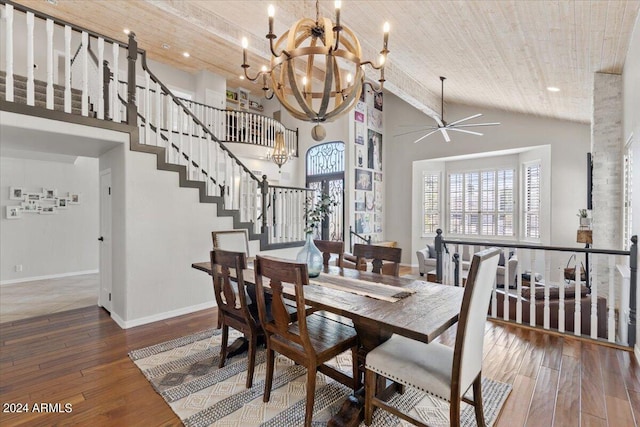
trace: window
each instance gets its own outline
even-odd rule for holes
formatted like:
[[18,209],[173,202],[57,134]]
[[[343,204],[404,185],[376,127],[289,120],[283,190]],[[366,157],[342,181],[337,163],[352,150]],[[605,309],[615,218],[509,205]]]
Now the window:
[[541,196],[540,192],[541,180],[541,164],[538,162],[524,165],[524,238],[540,239],[540,202]]
[[423,176],[423,218],[423,234],[434,234],[439,227],[440,221],[440,205],[439,201],[440,195],[440,175],[425,173]]
[[514,178],[515,174],[513,169],[501,169],[449,174],[449,233],[456,234],[495,236],[514,236],[513,224],[514,214]]

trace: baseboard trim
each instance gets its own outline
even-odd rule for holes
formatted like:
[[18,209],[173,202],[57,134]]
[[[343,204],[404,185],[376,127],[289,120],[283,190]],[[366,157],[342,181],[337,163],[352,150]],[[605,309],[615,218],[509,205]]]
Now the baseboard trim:
[[69,277],[88,274],[94,274],[99,273],[99,269],[89,270],[57,274],[40,276],[30,277],[15,279],[0,281],[0,286],[15,284],[26,282],[51,279]]
[[215,300],[208,302],[199,304],[178,309],[130,320],[126,321],[116,314],[112,312],[111,315],[112,319],[123,329],[127,329],[151,323],[165,320],[171,318],[192,313],[195,312],[216,307]]

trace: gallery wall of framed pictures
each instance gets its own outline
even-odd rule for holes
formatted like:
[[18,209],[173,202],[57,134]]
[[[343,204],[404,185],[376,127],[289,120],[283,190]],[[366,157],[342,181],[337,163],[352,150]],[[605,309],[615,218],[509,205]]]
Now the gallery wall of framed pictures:
[[365,86],[353,114],[354,136],[354,165],[355,170],[354,179],[355,192],[354,203],[355,218],[354,231],[364,236],[371,236],[373,242],[384,240],[383,219],[383,158],[382,154],[383,132],[383,93],[374,92],[369,86]]
[[54,188],[49,188],[45,187],[35,190],[22,187],[9,187],[9,200],[17,204],[7,205],[5,215],[7,219],[21,219],[23,215],[30,214],[51,215],[67,209],[71,206],[80,204],[82,199],[81,194],[69,192],[63,193]]

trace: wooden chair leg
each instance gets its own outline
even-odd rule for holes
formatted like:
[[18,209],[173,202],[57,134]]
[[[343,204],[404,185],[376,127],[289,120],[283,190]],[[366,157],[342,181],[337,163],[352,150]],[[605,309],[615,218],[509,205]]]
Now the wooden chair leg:
[[221,353],[220,351],[219,369],[220,368],[224,367],[226,361],[227,353],[228,337],[229,333],[229,329],[228,325],[224,324],[222,326]]
[[373,405],[373,398],[375,397],[376,391],[377,377],[376,373],[367,369],[365,373],[365,423],[368,427],[372,423]]
[[271,390],[273,377],[275,356],[274,351],[269,348],[269,344],[267,346],[266,367],[265,388],[263,396],[263,402],[268,402],[270,398],[270,394]]
[[257,338],[254,333],[250,338],[249,342],[248,357],[248,368],[247,373],[246,388],[251,388],[254,374],[255,366],[256,353],[257,343]]
[[451,399],[450,405],[450,427],[460,427],[460,412],[461,400],[460,396],[456,396]]
[[481,387],[481,374],[479,374],[473,383],[473,394],[474,406],[476,418],[477,425],[480,427],[486,426],[484,418],[483,409],[483,403]]
[[316,369],[312,369],[309,366],[307,369],[306,394],[306,401],[305,420],[304,427],[311,427],[312,420],[315,395],[316,375],[317,373]]

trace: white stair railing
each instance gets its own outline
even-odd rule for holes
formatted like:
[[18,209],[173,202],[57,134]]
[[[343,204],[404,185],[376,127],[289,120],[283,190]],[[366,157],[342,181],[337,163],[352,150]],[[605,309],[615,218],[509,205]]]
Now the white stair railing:
[[[3,59],[6,87],[4,97],[7,102],[23,102],[30,106],[41,106],[48,109],[89,116],[91,103],[98,119],[107,119],[104,96],[105,90],[102,64],[106,61],[115,65],[114,72],[117,78],[118,57],[128,45],[79,27],[49,17],[22,5],[0,3],[3,23],[0,38],[4,42]],[[46,58],[46,66],[35,69],[35,60],[39,57]],[[97,51],[95,58],[90,57],[89,45],[93,41]],[[72,60],[72,46],[79,46],[78,55]],[[115,89],[110,100],[112,105],[116,105],[117,95]],[[36,40],[35,34],[45,34],[44,42]],[[61,67],[64,74],[55,81],[55,76]],[[123,116],[111,117],[115,121],[120,122]],[[62,57],[56,57],[54,52],[62,52]],[[23,80],[25,89],[21,88]]]

